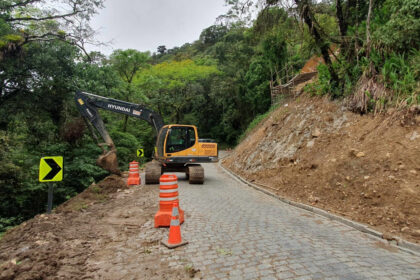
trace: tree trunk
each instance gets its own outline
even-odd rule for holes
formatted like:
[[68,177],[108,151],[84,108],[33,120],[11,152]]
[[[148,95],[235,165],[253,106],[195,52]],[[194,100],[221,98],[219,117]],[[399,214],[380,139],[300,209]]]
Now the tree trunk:
[[127,128],[128,119],[128,115],[125,115],[124,118],[123,128],[123,132],[126,132]]
[[[342,2],[341,0],[336,0],[336,14],[338,21],[340,31],[340,35],[343,37],[346,36],[347,32],[347,22],[345,18],[343,13]],[[344,38],[342,38],[342,43],[344,40]]]
[[[132,79],[128,80],[127,89],[127,93],[128,91],[126,98],[125,98],[126,100],[124,101],[130,102],[130,97],[132,92],[131,85],[131,80]],[[123,128],[123,132],[126,132],[127,131],[128,115],[125,115],[124,119]]]
[[356,35],[355,42],[355,50],[357,66],[359,66],[359,31],[358,33],[359,27],[359,0],[356,0],[355,4],[356,10],[356,22],[355,37]]
[[180,110],[178,109],[176,109],[176,117],[175,115],[176,118],[175,123],[178,124],[180,123],[181,115]]
[[332,62],[330,58],[329,51],[329,45],[322,38],[316,26],[314,26],[312,18],[312,14],[310,10],[309,5],[307,1],[295,0],[295,2],[298,6],[301,12],[301,16],[302,16],[305,22],[308,27],[311,34],[315,40],[316,45],[320,48],[323,59],[326,64],[331,75],[332,81],[338,85],[339,80],[338,76],[334,70],[332,66]]
[[[366,26],[366,56],[369,62],[369,60],[371,47],[370,28],[370,24],[371,16],[372,12],[373,0],[369,0],[369,6],[367,19]],[[367,71],[367,75],[370,76],[374,76],[375,72],[375,68],[373,63],[371,60],[369,63],[369,67]]]
[[369,59],[370,49],[371,45],[370,24],[372,12],[373,0],[369,0],[369,5],[367,18],[366,27],[366,44],[367,56]]
[[[159,101],[157,104],[158,112],[160,116],[163,116],[161,107],[161,103]],[[159,93],[159,99],[161,95]]]

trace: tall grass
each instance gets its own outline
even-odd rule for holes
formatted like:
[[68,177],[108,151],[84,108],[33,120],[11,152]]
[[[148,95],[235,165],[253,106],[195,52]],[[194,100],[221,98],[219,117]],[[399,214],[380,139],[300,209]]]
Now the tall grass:
[[420,59],[420,50],[412,50],[409,57],[402,54],[391,53],[385,60],[381,70],[381,74],[383,78],[385,86],[394,92],[394,98],[397,103],[405,105],[420,104],[419,73],[419,67],[418,63]]

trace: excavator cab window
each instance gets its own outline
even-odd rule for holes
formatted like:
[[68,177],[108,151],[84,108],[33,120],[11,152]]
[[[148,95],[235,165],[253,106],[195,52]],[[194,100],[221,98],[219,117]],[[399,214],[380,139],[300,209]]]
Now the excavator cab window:
[[195,135],[195,131],[193,127],[171,127],[167,138],[166,147],[166,153],[173,153],[181,151],[187,149],[191,147],[195,144],[196,139]]

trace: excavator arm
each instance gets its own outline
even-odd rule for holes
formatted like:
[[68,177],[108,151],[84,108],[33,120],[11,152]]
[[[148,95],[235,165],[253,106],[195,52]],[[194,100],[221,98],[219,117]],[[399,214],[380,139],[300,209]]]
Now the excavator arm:
[[[99,140],[92,127],[94,127],[103,139],[105,143],[101,143],[97,144],[102,148],[103,154],[97,159],[97,164],[110,172],[114,174],[120,174],[118,167],[118,165],[115,146],[99,114],[98,109],[102,109],[134,117],[146,121],[156,129],[157,135],[164,124],[162,118],[159,114],[141,105],[105,97],[89,93],[78,91],[75,95],[75,99],[78,110],[85,119],[93,134],[97,141]],[[107,146],[109,150],[107,150],[102,146]]]

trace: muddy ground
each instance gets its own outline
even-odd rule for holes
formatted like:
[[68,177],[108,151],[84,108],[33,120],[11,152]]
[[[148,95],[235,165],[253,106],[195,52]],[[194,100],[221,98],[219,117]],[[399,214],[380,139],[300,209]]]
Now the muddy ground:
[[323,98],[318,98],[301,96],[296,99],[287,100],[248,135],[224,162],[224,166],[254,183],[288,199],[312,205],[369,225],[385,234],[386,239],[396,235],[413,242],[420,243],[420,108],[416,107],[403,111],[390,110],[386,113],[375,115],[359,115],[348,111],[342,103],[335,103]]
[[[39,215],[32,219],[9,231],[0,242],[0,279],[149,279],[189,279],[190,271],[183,269],[170,269],[167,263],[155,258],[149,257],[150,252],[159,240],[150,241],[142,238],[141,233],[145,224],[152,219],[157,210],[158,186],[126,187],[124,178],[113,175],[96,185],[91,186],[81,194],[60,206],[50,215]],[[130,260],[136,260],[141,256],[141,262],[130,262]]]

